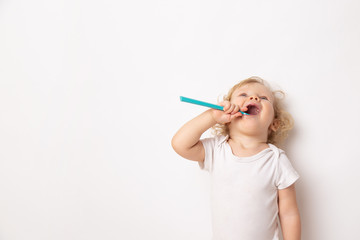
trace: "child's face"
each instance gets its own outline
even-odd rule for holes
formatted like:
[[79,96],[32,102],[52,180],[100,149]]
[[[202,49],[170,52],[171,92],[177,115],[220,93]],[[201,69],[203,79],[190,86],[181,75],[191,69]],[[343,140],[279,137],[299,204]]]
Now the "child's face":
[[267,136],[270,126],[274,119],[274,110],[273,105],[274,97],[269,89],[263,85],[258,83],[251,83],[243,86],[235,90],[232,95],[230,102],[238,105],[242,108],[243,107],[252,105],[256,105],[258,107],[248,107],[248,111],[246,111],[252,115],[244,115],[241,117],[236,118],[230,123],[229,127],[232,128],[231,124],[232,125],[249,133],[254,134],[252,133],[262,134]]

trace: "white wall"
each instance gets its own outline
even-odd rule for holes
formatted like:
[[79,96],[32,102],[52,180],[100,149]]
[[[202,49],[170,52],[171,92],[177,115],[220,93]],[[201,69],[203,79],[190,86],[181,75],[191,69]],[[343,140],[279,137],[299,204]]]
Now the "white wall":
[[259,76],[278,86],[287,93],[288,109],[294,116],[296,125],[285,149],[301,177],[297,184],[297,196],[302,218],[303,240],[317,240],[360,239],[358,226],[360,217],[360,180],[359,115],[360,92],[359,73],[360,55],[359,0],[304,1],[116,1],[54,0],[48,1],[2,0],[0,6],[0,240],[116,239],[137,240],[141,239],[208,240],[211,236],[209,186],[209,175],[199,169],[197,163],[181,158],[171,148],[171,139],[180,126],[207,109],[178,101],[181,95],[215,103],[218,97],[239,81],[254,75]]

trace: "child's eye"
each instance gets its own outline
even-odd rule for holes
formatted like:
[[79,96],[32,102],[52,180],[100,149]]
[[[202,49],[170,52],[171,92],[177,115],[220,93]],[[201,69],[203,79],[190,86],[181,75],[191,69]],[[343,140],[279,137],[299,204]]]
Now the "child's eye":
[[259,98],[267,100],[269,99],[265,96],[263,96]]
[[247,96],[246,93],[243,93],[238,96]]

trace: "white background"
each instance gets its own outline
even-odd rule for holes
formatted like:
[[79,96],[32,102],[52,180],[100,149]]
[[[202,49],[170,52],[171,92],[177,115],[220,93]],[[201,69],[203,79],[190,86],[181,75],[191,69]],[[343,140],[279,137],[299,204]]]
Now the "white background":
[[297,196],[302,219],[302,240],[359,240],[360,198],[360,149],[359,145],[360,61],[360,4],[358,0],[304,1],[156,1],[14,0],[1,0],[0,8],[0,240],[94,240],[100,239],[209,240],[211,236],[209,185],[209,174],[200,170],[197,163],[180,157],[171,147],[171,138],[182,125],[204,111],[205,107],[179,102],[180,95],[214,103],[236,83],[251,76],[259,76],[286,92],[288,109],[295,119],[295,127],[284,149],[301,177],[297,183]]

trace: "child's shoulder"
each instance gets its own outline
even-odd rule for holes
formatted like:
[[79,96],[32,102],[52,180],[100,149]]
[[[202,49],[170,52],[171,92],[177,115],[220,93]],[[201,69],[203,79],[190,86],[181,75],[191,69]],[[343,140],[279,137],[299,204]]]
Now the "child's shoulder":
[[268,144],[270,148],[274,153],[276,157],[277,158],[278,158],[283,155],[285,155],[285,151],[277,146],[273,144],[269,143]]
[[270,147],[271,148],[276,150],[280,152],[286,152],[284,150],[277,146],[271,143],[268,143],[268,144]]
[[280,148],[275,145],[268,143],[268,144],[273,151],[273,152],[275,156],[274,160],[279,163],[279,162],[286,161],[288,158],[285,151],[281,148]]

